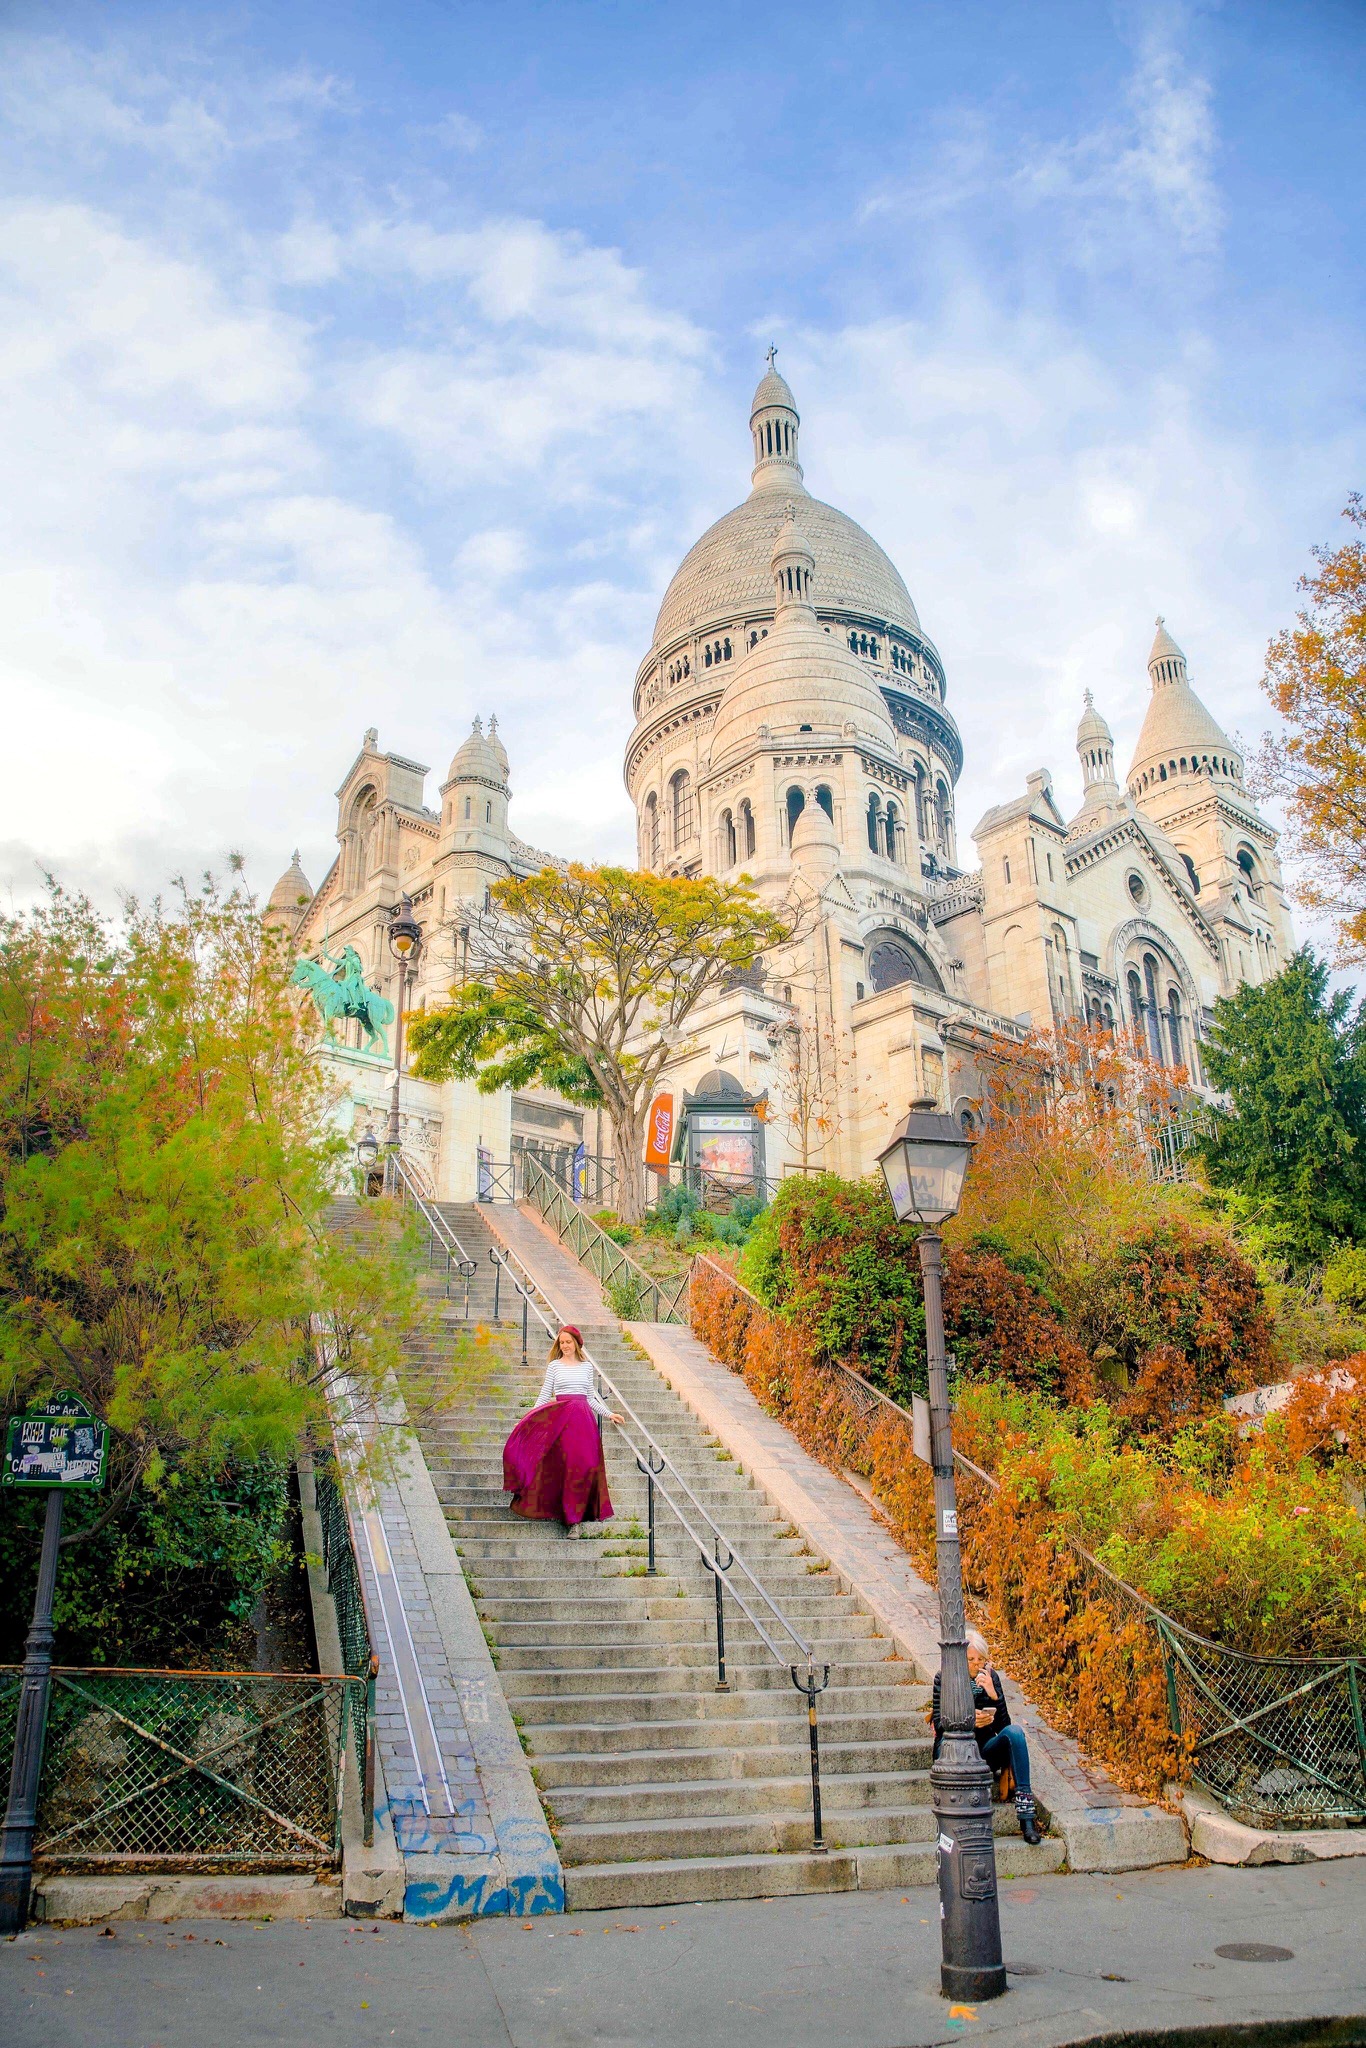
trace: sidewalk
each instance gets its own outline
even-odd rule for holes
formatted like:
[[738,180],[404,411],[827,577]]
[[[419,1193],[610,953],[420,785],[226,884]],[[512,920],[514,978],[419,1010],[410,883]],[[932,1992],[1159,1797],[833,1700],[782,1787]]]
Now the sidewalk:
[[[266,2048],[376,2048],[432,2042],[474,2048],[700,2048],[911,2048],[966,2039],[1021,2048],[1122,2040],[1134,2048],[1173,2029],[1246,2025],[1242,2044],[1283,2038],[1265,2023],[1312,2015],[1366,2015],[1360,1864],[1238,1870],[1198,1868],[1005,1884],[1001,1890],[1005,1956],[1015,1973],[1007,1997],[976,2008],[950,2008],[937,1994],[937,1894],[932,1890],[828,1895],[425,1928],[381,1923],[118,1925],[108,1938],[95,1928],[30,1932],[0,1946],[0,2000],[7,2048],[215,2048],[246,2040]],[[1292,1951],[1284,1961],[1221,1958],[1219,1947],[1250,1942]],[[1320,2041],[1366,2041],[1362,2025],[1316,2035]]]

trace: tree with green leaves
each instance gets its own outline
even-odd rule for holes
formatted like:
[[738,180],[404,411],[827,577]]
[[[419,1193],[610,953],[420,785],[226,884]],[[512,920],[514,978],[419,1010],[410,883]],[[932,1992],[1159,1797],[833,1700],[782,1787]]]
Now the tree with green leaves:
[[146,1494],[210,1482],[263,1460],[286,1465],[307,1434],[325,1424],[328,1368],[313,1341],[320,1320],[334,1332],[353,1378],[375,1389],[401,1364],[403,1335],[423,1316],[413,1271],[397,1249],[397,1225],[347,1242],[324,1228],[344,1162],[314,1050],[318,1021],[288,986],[293,960],[264,927],[245,890],[209,881],[167,903],[131,904],[118,925],[55,886],[35,913],[0,919],[0,1420],[59,1388],[77,1392],[112,1428],[110,1491],[69,1518],[71,1542],[146,1519]]
[[653,1091],[696,1012],[734,977],[791,936],[791,926],[745,886],[576,864],[494,884],[490,911],[472,923],[465,980],[452,991],[450,1004],[413,1020],[410,1032],[415,1071],[426,1078],[474,1077],[484,1093],[540,1081],[581,1101],[602,1103],[612,1125],[618,1182],[618,1211],[628,1223],[640,1219],[645,1205],[644,1130]]
[[1328,992],[1328,967],[1305,947],[1270,981],[1219,999],[1203,1054],[1209,1080],[1230,1099],[1216,1114],[1202,1149],[1210,1183],[1266,1247],[1298,1265],[1320,1262],[1339,1245],[1366,1238],[1366,1006],[1355,1007],[1348,991]]

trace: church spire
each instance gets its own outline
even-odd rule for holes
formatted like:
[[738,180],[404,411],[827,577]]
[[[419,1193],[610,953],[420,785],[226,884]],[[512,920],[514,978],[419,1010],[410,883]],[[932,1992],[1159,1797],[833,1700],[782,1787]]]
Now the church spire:
[[755,458],[752,480],[755,489],[781,489],[804,492],[803,473],[798,460],[799,416],[791,389],[775,367],[776,348],[771,346],[767,356],[768,367],[755,390],[750,419]]

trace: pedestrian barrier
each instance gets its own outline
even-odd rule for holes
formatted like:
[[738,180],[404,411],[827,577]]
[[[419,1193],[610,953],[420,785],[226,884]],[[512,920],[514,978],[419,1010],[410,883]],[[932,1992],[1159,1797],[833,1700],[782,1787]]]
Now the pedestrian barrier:
[[687,1324],[686,1300],[690,1278],[686,1273],[672,1286],[657,1282],[595,1223],[556,1183],[530,1155],[524,1157],[524,1196],[553,1228],[562,1244],[612,1292],[626,1319],[681,1324]]
[[[1366,1658],[1351,1656],[1266,1657],[1248,1654],[1205,1638],[1162,1611],[1140,1591],[1121,1580],[1080,1544],[1069,1542],[1088,1596],[1153,1629],[1161,1651],[1172,1730],[1184,1742],[1196,1780],[1235,1818],[1249,1825],[1291,1828],[1336,1826],[1366,1821],[1366,1721],[1363,1717]],[[852,1427],[868,1438],[878,1422],[891,1419],[905,1432],[907,1459],[913,1455],[913,1417],[904,1407],[847,1366],[829,1361],[821,1368],[841,1396]],[[700,1254],[691,1273],[704,1269],[711,1284],[723,1284],[734,1304],[737,1357],[743,1350],[743,1329],[755,1314],[768,1318],[772,1313],[717,1262]],[[960,1513],[972,1513],[973,1485],[995,1492],[999,1484],[989,1473],[955,1450],[955,1465],[969,1482],[960,1500]]]
[[[336,1605],[345,1669],[340,1673],[195,1672],[53,1666],[38,1805],[35,1867],[72,1872],[107,1869],[211,1872],[308,1870],[336,1865],[340,1851],[343,1774],[348,1743],[353,1746],[363,1795],[365,1840],[373,1841],[373,1711],[375,1670],[364,1600],[344,1503],[325,1467],[314,1475],[330,1588]],[[9,1781],[22,1667],[0,1665],[0,1773]]]

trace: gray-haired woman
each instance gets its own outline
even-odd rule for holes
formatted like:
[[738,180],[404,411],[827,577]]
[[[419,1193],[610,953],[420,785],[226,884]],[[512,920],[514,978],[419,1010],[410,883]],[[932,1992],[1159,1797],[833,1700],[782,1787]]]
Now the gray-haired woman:
[[[996,1775],[1009,1768],[1014,1780],[1014,1802],[1023,1838],[1030,1845],[1042,1842],[1031,1785],[1028,1749],[1023,1731],[1011,1721],[1001,1680],[992,1667],[988,1645],[980,1633],[972,1629],[966,1633],[968,1669],[974,1684],[975,1733],[979,1750]],[[934,1755],[937,1759],[942,1738],[940,1715],[940,1675],[936,1674],[933,1684],[931,1719],[935,1736]]]

